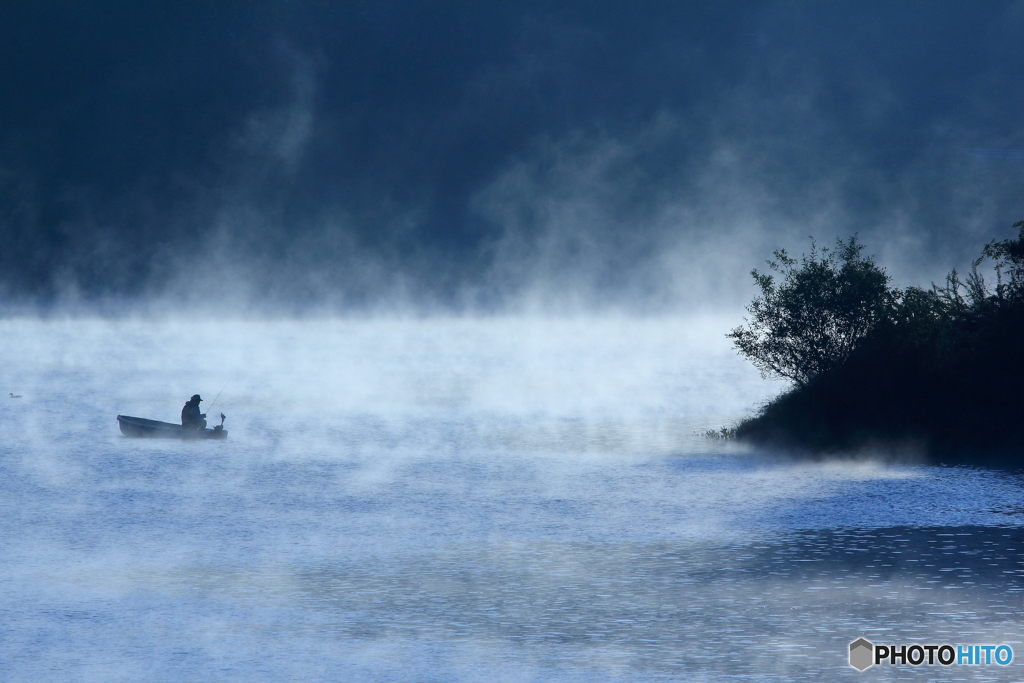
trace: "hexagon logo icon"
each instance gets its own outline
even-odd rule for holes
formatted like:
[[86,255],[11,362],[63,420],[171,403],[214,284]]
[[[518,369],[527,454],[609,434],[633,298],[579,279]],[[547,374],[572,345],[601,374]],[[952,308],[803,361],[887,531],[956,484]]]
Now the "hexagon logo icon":
[[859,671],[863,671],[870,667],[874,664],[873,659],[873,651],[874,647],[871,642],[863,638],[860,638],[850,643],[849,664]]

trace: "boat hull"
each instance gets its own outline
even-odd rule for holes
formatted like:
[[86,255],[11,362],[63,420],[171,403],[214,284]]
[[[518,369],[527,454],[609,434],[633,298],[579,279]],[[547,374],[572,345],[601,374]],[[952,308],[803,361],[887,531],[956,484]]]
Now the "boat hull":
[[185,440],[191,440],[226,439],[228,432],[218,425],[212,429],[194,429],[186,428],[179,424],[169,423],[130,416],[118,415],[117,419],[121,433],[127,437],[138,438],[163,438]]

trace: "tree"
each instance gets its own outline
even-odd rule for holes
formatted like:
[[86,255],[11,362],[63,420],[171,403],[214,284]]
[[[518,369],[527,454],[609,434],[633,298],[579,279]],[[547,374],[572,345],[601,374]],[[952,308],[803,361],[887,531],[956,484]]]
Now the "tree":
[[995,295],[999,301],[1008,300],[1019,301],[1024,299],[1024,221],[1018,221],[1011,226],[1020,230],[1017,238],[997,242],[993,241],[984,247],[983,256],[993,259],[998,280]]
[[760,294],[747,308],[751,318],[728,334],[738,351],[752,361],[764,377],[789,379],[801,386],[846,359],[859,342],[877,323],[890,317],[899,298],[899,291],[889,289],[890,279],[871,257],[862,256],[863,247],[854,236],[847,241],[838,240],[835,248],[818,250],[813,240],[810,254],[802,256],[799,262],[782,250],[774,252],[774,260],[767,261],[768,266],[782,277],[779,283],[773,275],[751,271]]

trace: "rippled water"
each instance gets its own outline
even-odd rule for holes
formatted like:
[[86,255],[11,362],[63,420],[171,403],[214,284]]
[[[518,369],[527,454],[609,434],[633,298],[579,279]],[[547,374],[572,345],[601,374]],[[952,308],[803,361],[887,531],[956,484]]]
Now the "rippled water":
[[[703,439],[701,431],[728,423],[781,387],[763,382],[729,350],[722,334],[730,320],[531,319],[203,323],[59,321],[0,321],[0,395],[21,394],[0,404],[0,681],[625,681],[1020,680],[1024,480],[1015,473],[891,463],[892,458],[805,462]],[[877,667],[861,674],[846,665],[848,642],[860,637],[892,643],[1007,643],[1015,648],[1011,666]],[[174,420],[184,399],[198,390],[209,401],[228,382],[212,413],[227,413],[227,442],[186,443],[123,439],[113,418],[119,413]]]

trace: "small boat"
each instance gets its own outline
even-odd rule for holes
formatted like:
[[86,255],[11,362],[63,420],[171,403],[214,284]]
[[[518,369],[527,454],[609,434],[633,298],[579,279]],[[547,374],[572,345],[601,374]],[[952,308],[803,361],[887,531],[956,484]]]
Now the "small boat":
[[137,417],[118,415],[117,419],[121,433],[128,437],[141,438],[169,438],[187,440],[226,439],[228,432],[223,429],[223,415],[221,424],[209,429],[186,428],[179,424],[169,423]]

